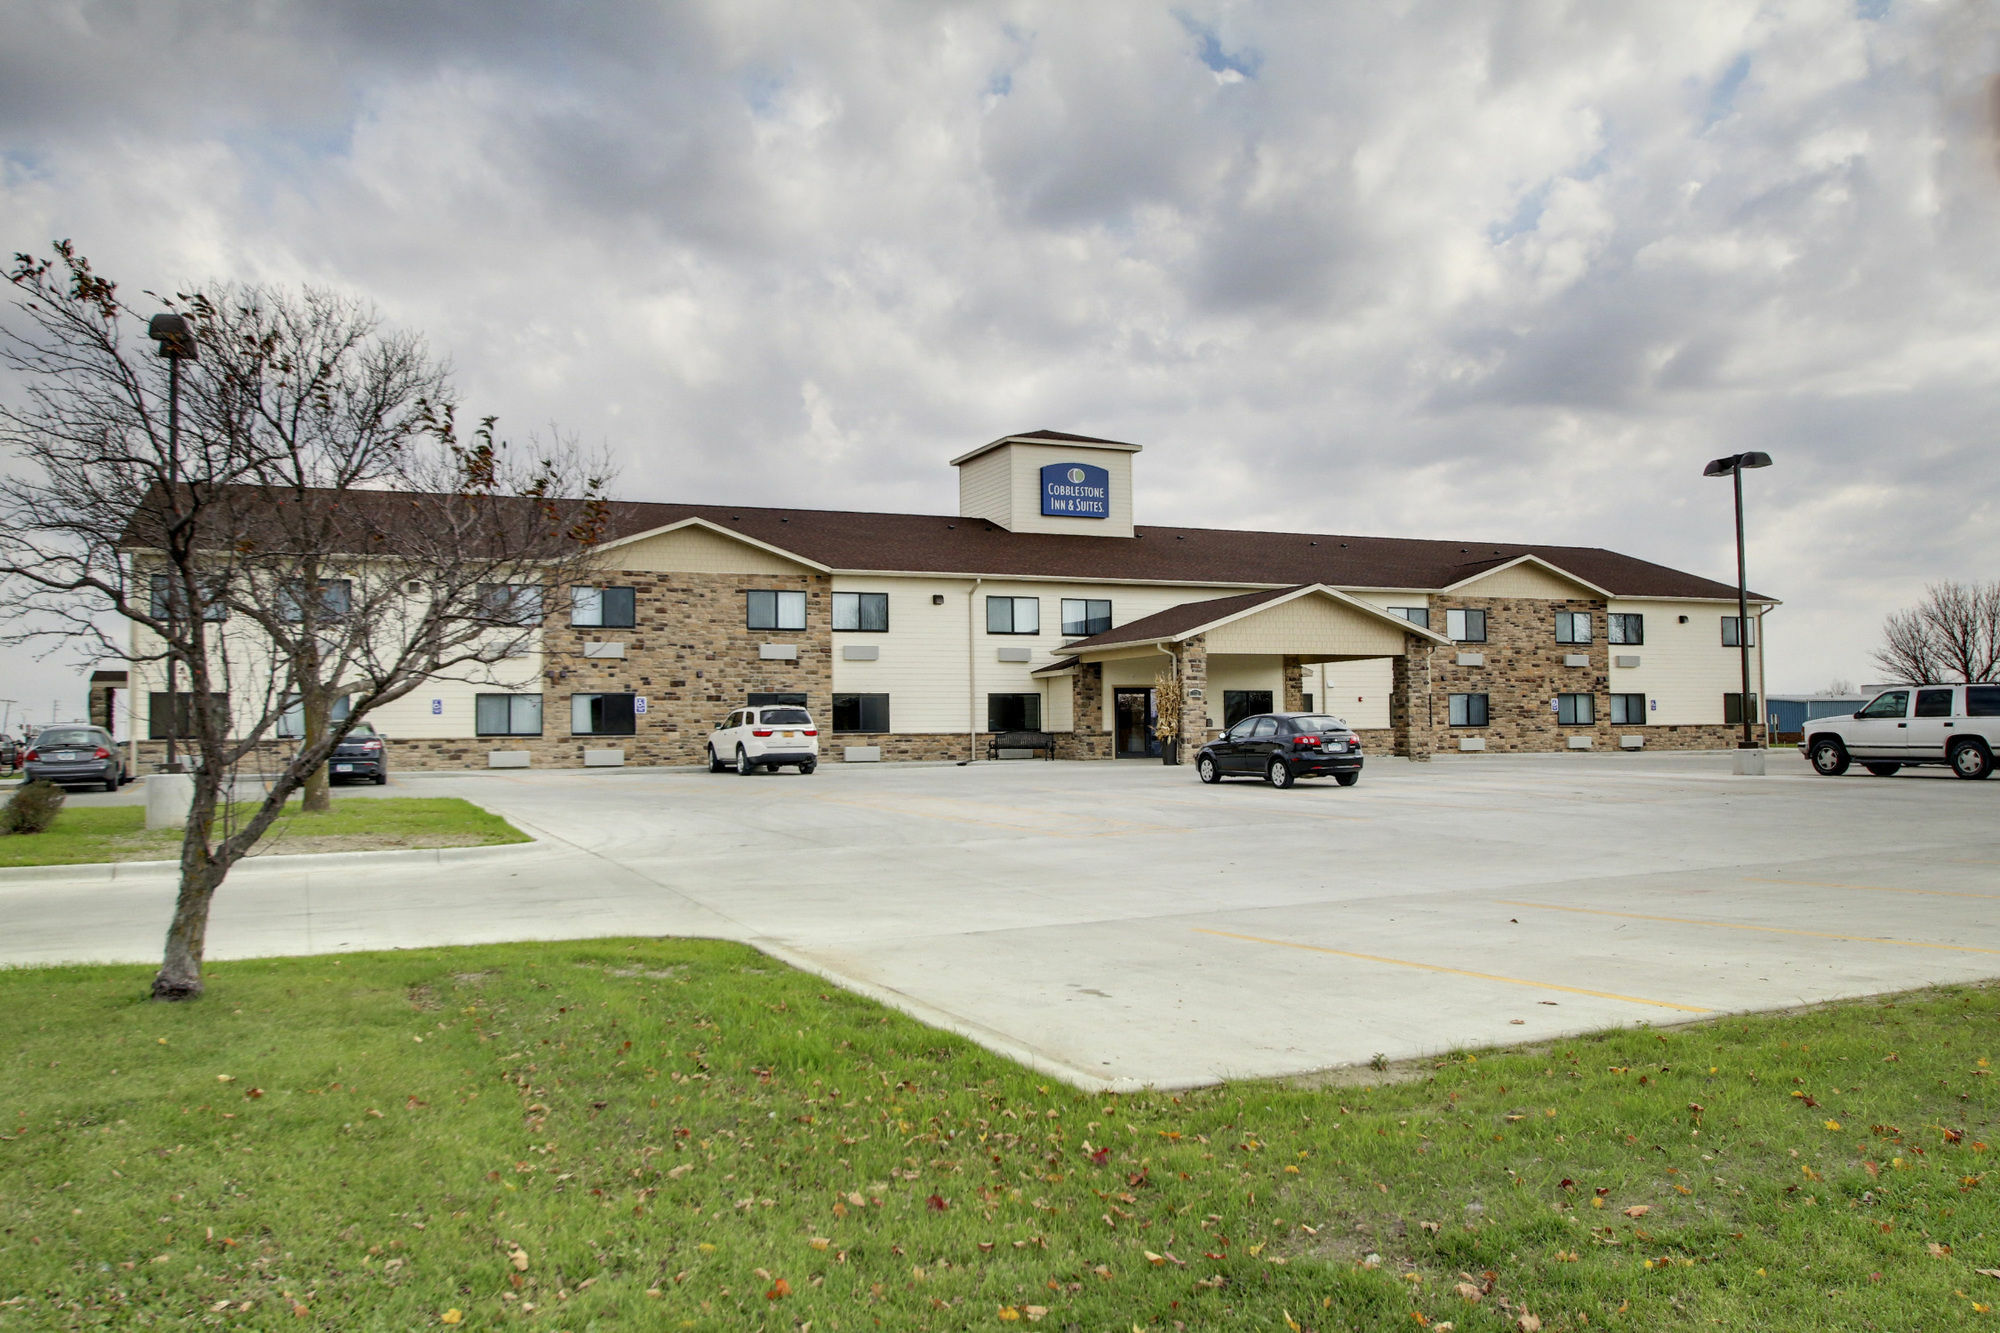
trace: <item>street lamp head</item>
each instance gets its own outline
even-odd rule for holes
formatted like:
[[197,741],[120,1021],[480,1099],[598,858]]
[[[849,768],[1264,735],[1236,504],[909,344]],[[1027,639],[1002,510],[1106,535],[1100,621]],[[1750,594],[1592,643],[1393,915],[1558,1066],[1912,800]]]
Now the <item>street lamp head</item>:
[[198,359],[198,350],[192,327],[186,317],[177,313],[160,313],[150,318],[147,335],[158,343],[158,355],[171,358]]
[[1730,476],[1743,469],[1769,467],[1772,461],[1769,455],[1761,452],[1747,452],[1710,461],[1704,468],[1703,476]]

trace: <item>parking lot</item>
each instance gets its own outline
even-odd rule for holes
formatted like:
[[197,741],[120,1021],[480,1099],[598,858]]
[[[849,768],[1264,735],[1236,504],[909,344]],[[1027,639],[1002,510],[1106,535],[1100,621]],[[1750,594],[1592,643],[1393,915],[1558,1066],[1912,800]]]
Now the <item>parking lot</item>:
[[[387,794],[462,795],[505,814],[544,840],[536,847],[458,866],[379,864],[361,872],[270,859],[239,872],[217,898],[210,957],[615,934],[698,934],[745,940],[1077,1082],[1171,1085],[1307,1070],[1645,1022],[1658,1024],[2000,974],[2000,782],[1959,782],[1940,769],[1823,780],[1780,751],[1765,778],[1732,778],[1727,755],[1486,756],[1418,765],[1378,759],[1354,789],[1314,781],[1283,792],[1249,780],[1204,788],[1188,768],[1147,763],[825,766],[813,775],[714,776],[689,770],[398,774]],[[0,961],[156,958],[173,884],[142,878],[105,883],[0,883]]]

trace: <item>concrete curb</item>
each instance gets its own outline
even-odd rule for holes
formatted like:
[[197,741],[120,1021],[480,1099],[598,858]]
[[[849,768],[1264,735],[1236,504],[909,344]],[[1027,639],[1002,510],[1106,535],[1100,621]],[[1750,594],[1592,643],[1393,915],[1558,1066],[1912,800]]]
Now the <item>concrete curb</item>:
[[[264,869],[279,873],[331,869],[363,869],[373,866],[401,866],[430,863],[443,865],[501,859],[547,846],[541,839],[528,842],[486,846],[250,856],[237,863],[230,872],[231,878]],[[61,882],[87,884],[176,878],[180,870],[178,861],[131,861],[0,868],[0,885]]]

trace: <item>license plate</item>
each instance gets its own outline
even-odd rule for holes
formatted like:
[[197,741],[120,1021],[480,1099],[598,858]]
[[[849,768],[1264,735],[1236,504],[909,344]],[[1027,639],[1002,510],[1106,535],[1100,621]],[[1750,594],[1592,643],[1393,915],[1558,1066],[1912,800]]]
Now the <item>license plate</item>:
[[1331,752],[1339,752],[1344,753],[1347,749],[1346,743],[1336,741],[1327,744],[1326,749]]
[[781,734],[782,738],[788,739],[795,738],[798,733],[794,731],[783,731]]
[[340,772],[352,772],[354,766],[351,764],[336,764],[333,771]]
[[53,757],[56,761],[63,762],[74,761],[76,757],[75,753],[70,751],[56,752]]

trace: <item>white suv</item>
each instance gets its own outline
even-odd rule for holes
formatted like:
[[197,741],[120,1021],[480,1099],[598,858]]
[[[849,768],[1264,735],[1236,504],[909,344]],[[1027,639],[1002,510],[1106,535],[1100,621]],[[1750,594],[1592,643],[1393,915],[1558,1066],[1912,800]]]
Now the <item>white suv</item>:
[[1884,691],[1854,714],[1809,720],[1799,748],[1820,775],[1837,776],[1847,771],[1851,760],[1859,761],[1872,775],[1890,776],[1906,765],[1946,764],[1962,779],[1984,779],[1993,771],[1995,751],[2000,751],[2000,684],[1903,686]]
[[760,767],[772,770],[795,765],[801,774],[812,774],[818,761],[818,731],[808,711],[795,705],[745,707],[734,711],[718,725],[707,742],[707,756],[710,773],[720,773],[733,766],[738,773],[747,777]]

